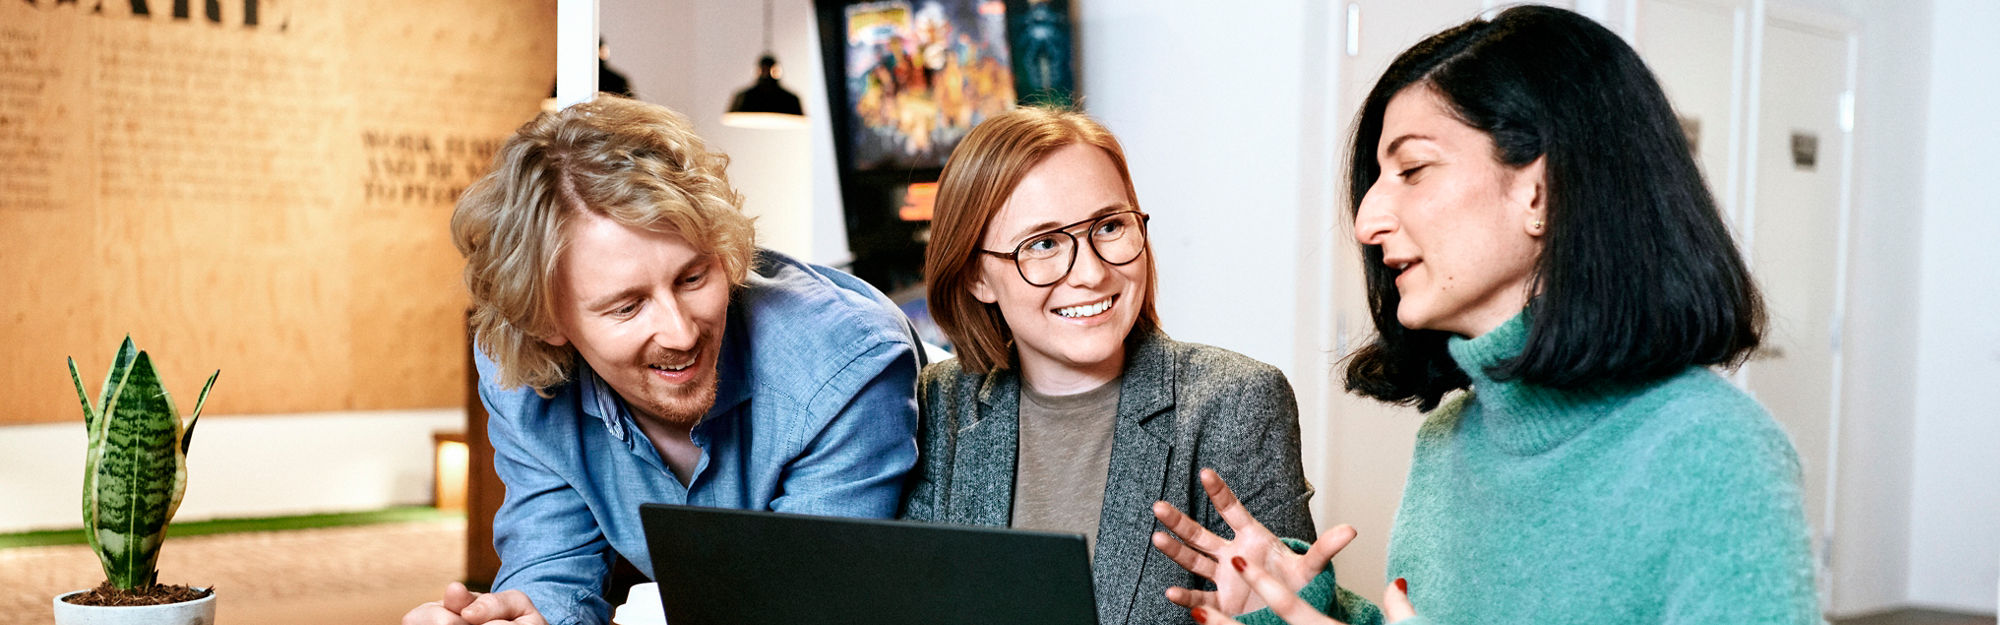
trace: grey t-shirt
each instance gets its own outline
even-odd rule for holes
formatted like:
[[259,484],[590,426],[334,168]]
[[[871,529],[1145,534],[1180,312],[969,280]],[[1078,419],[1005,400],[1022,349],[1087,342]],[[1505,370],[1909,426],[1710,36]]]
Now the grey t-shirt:
[[1095,389],[1067,396],[1045,396],[1022,383],[1019,410],[1019,447],[1010,527],[1083,534],[1093,555],[1100,520],[1122,379],[1115,379]]

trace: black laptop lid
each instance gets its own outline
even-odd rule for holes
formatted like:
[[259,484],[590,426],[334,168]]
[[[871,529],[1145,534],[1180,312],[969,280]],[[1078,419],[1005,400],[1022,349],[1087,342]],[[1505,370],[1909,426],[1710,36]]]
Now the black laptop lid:
[[892,521],[824,517],[647,503],[640,508],[665,614],[670,625],[865,623],[885,625],[988,624],[1095,625],[1096,617],[1086,545],[1081,535]]

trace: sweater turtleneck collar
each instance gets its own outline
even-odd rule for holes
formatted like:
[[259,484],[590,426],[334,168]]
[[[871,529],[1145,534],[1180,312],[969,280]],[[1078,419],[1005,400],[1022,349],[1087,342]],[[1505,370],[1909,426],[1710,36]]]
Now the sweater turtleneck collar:
[[1523,312],[1483,335],[1470,339],[1454,336],[1446,342],[1450,355],[1472,381],[1472,399],[1481,410],[1486,437],[1500,450],[1515,456],[1536,455],[1553,449],[1583,432],[1628,397],[1623,394],[1608,394],[1599,389],[1561,390],[1532,384],[1519,380],[1496,380],[1487,372],[1490,367],[1519,355],[1525,347],[1528,336],[1527,313]]

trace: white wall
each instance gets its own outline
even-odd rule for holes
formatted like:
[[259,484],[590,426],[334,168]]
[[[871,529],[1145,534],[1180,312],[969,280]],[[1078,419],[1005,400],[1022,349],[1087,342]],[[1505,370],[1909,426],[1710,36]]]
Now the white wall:
[[[188,486],[175,521],[277,516],[313,513],[373,510],[391,506],[429,504],[433,498],[432,431],[464,431],[465,413],[459,409],[361,412],[271,416],[204,416],[196,428],[188,458]],[[78,422],[0,428],[0,526],[0,533],[82,527],[79,510],[87,436],[79,418]]]
[[601,30],[610,47],[609,64],[627,75],[640,98],[673,108],[692,119],[698,133],[716,150],[731,155],[730,182],[745,194],[745,211],[757,218],[759,244],[816,263],[838,266],[851,262],[837,179],[814,14],[809,0],[777,0],[772,3],[772,51],[780,62],[782,84],[799,96],[811,124],[807,130],[740,129],[721,125],[720,118],[736,92],[752,84],[763,46],[762,3],[721,0],[650,2],[635,0],[603,0],[600,11]]
[[1853,615],[1910,605],[1994,613],[2000,569],[2000,460],[1991,451],[2000,440],[2000,411],[1984,406],[1976,392],[2000,379],[2000,335],[1987,321],[2000,306],[2000,284],[1990,273],[2000,262],[1989,241],[2000,232],[1996,202],[1980,183],[1991,160],[1982,148],[2000,141],[2000,126],[1982,104],[2000,96],[1995,73],[1978,62],[2000,56],[2000,45],[1983,30],[2000,21],[1992,3],[1975,0],[1920,0],[1890,3],[1861,0],[1771,0],[1772,8],[1803,8],[1853,19],[1860,44],[1856,105],[1854,202],[1843,351],[1845,365],[1833,560],[1833,614]]
[[[691,113],[695,92],[692,87],[697,75],[694,46],[686,45],[697,36],[694,3],[680,1],[657,2],[602,1],[599,8],[600,35],[608,47],[607,64],[627,77],[638,99],[663,105],[686,114]],[[734,74],[742,77],[747,87],[754,57]],[[719,110],[710,117],[720,116]]]
[[[1326,281],[1307,274],[1307,233],[1318,229],[1325,211],[1301,210],[1325,173],[1305,170],[1306,157],[1324,152],[1314,131],[1320,120],[1308,117],[1327,97],[1305,70],[1307,12],[1302,3],[1199,4],[1163,7],[1153,1],[1095,1],[1075,3],[1081,84],[1085,109],[1117,134],[1124,145],[1140,203],[1153,217],[1150,227],[1160,280],[1158,305],[1166,330],[1178,339],[1222,346],[1283,368],[1301,397],[1311,398],[1326,378],[1325,368],[1304,364],[1299,355],[1313,350],[1313,320],[1301,321]],[[1318,410],[1303,409],[1307,421],[1318,421]]]
[[1996,610],[1995,582],[2000,579],[2000,455],[1994,452],[2000,437],[2000,412],[1989,392],[2000,379],[2000,324],[1994,323],[2000,307],[2000,280],[1993,275],[2000,262],[2000,205],[1992,185],[1993,147],[2000,144],[2000,125],[1991,105],[2000,94],[2000,76],[1991,63],[2000,57],[2000,44],[1991,31],[2000,21],[2000,6],[1988,0],[1934,0],[1932,19],[1930,102],[1926,127],[1924,217],[1922,226],[1920,299],[1917,352],[1914,487],[1911,498],[1909,599],[1916,604],[1990,613]]
[[1318,373],[1295,370],[1296,292],[1299,288],[1301,142],[1302,105],[1303,7],[1296,3],[1198,4],[1163,10],[1157,3],[1134,0],[1077,2],[1084,108],[1105,123],[1124,143],[1140,202],[1153,217],[1150,227],[1160,279],[1159,304],[1165,327],[1178,339],[1221,345],[1284,368],[1294,380]]
[[[1368,515],[1350,515],[1340,502],[1352,502],[1336,465],[1336,420],[1328,416],[1336,382],[1331,369],[1334,357],[1333,274],[1348,249],[1336,243],[1346,232],[1336,212],[1338,184],[1334,172],[1347,124],[1333,115],[1340,67],[1332,37],[1340,15],[1330,2],[1163,4],[1141,0],[1074,2],[1083,107],[1118,135],[1125,148],[1140,203],[1154,217],[1150,225],[1160,280],[1158,305],[1165,329],[1177,339],[1221,346],[1277,366],[1286,373],[1299,399],[1306,475],[1319,491],[1312,508],[1322,527],[1363,518],[1380,521],[1368,539],[1383,543],[1400,488],[1396,486],[1364,505]],[[1364,554],[1347,559],[1371,574],[1349,578],[1361,589],[1380,582],[1382,561]],[[1387,478],[1400,485],[1401,469],[1390,468]],[[1378,449],[1397,454],[1393,442]]]

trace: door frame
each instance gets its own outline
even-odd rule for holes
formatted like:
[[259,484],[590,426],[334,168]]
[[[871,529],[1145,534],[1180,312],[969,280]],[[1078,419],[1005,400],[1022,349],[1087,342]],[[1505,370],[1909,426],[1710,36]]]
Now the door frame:
[[[1853,219],[1855,94],[1858,86],[1859,26],[1854,19],[1782,0],[1751,0],[1752,16],[1744,138],[1742,203],[1734,224],[1742,238],[1738,243],[1746,263],[1754,266],[1755,219],[1757,208],[1759,142],[1753,139],[1762,132],[1763,57],[1768,28],[1780,26],[1841,40],[1845,51],[1838,148],[1842,159],[1838,179],[1833,295],[1829,320],[1829,388],[1825,458],[1825,493],[1821,523],[1811,541],[1821,611],[1826,612],[1833,608],[1832,555],[1838,516],[1843,385],[1846,366],[1843,352],[1851,244],[1850,228]],[[1757,365],[1747,362],[1732,378],[1739,386],[1747,388]]]

